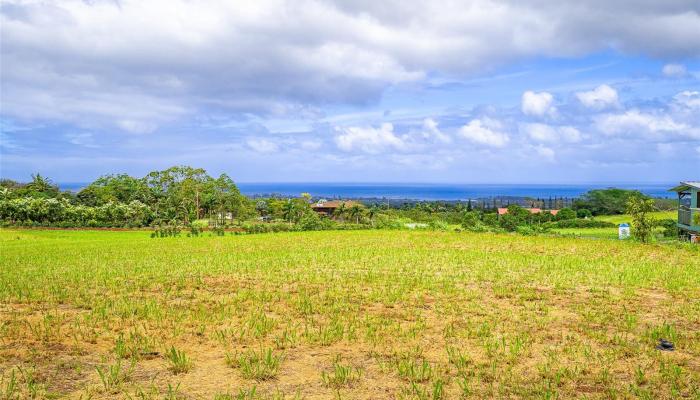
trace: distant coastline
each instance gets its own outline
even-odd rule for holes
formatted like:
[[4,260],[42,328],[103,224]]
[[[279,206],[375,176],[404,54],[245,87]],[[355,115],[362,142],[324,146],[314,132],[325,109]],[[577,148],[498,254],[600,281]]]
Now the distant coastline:
[[[305,192],[309,193],[315,198],[332,198],[374,200],[384,199],[395,201],[460,201],[496,198],[511,198],[515,199],[532,198],[576,198],[590,190],[614,187],[624,189],[633,189],[655,198],[670,198],[674,196],[667,190],[674,184],[632,184],[628,183],[610,184],[586,184],[568,185],[546,184],[435,184],[413,183],[301,183],[238,183],[237,185],[243,194],[252,197],[259,197],[275,195],[284,196],[296,196]],[[87,183],[58,183],[61,190],[78,191],[89,184]]]

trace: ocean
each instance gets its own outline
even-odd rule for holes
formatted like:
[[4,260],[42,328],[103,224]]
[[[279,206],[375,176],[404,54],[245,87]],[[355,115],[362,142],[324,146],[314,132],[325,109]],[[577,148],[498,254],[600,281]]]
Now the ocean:
[[[664,198],[676,197],[667,190],[675,184],[631,184],[627,183],[613,184],[588,184],[568,185],[546,184],[438,184],[378,183],[374,184],[364,183],[237,183],[239,188],[243,194],[250,196],[257,196],[274,194],[285,196],[298,196],[302,193],[309,193],[315,198],[323,197],[332,198],[366,198],[404,199],[419,200],[445,200],[449,201],[501,197],[513,197],[518,198],[529,197],[546,199],[550,197],[556,197],[575,198],[592,189],[603,189],[611,187],[626,189],[634,189],[653,197]],[[78,191],[88,183],[59,183],[59,187],[63,190]]]
[[603,189],[611,187],[626,189],[634,189],[653,197],[666,198],[675,197],[668,190],[674,184],[593,184],[571,185],[539,184],[404,184],[330,183],[241,183],[237,185],[242,193],[250,196],[270,194],[278,194],[288,196],[297,196],[301,193],[310,193],[313,197],[346,198],[376,198],[399,199],[428,200],[458,200],[479,199],[495,197],[528,197],[537,198],[564,197],[571,198],[578,197],[592,189]]

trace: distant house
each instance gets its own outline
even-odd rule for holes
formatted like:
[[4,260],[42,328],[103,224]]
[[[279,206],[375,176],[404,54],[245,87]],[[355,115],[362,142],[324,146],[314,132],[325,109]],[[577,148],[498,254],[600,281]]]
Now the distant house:
[[679,234],[686,237],[691,236],[700,237],[700,222],[697,222],[696,216],[700,214],[700,181],[689,181],[682,182],[677,186],[669,190],[677,193],[679,202],[678,209],[678,218],[677,225],[679,230]]
[[323,200],[319,200],[318,202],[311,205],[311,208],[316,212],[323,215],[332,216],[336,214],[337,209],[343,207],[347,210],[355,205],[362,205],[361,203],[349,200],[335,200],[329,201]]
[[[552,214],[552,215],[556,215],[559,211],[558,209],[550,210],[544,210],[540,208],[523,208],[533,214],[536,214],[544,212],[548,212]],[[508,213],[508,209],[506,208],[498,208],[497,211],[498,211],[498,215],[503,215]]]

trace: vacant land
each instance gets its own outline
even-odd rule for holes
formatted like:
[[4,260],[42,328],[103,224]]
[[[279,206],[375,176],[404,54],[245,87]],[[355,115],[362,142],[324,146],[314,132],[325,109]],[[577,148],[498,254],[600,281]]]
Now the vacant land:
[[[552,230],[552,232],[560,234],[588,238],[611,239],[618,239],[618,227],[610,227],[608,228],[557,228]],[[632,219],[631,215],[622,215],[600,216],[595,217],[596,220],[609,222],[614,224],[631,223]],[[651,218],[658,220],[669,219],[677,219],[677,211],[658,211],[649,214]],[[655,232],[660,235],[663,231],[663,227],[656,227]],[[675,238],[670,238],[667,240],[672,240]]]
[[[628,223],[632,222],[632,216],[627,214],[621,215],[598,216],[594,219],[598,220],[610,222],[615,224]],[[660,220],[663,219],[676,219],[678,215],[676,211],[660,211],[656,212],[648,213],[651,218]]]
[[[54,397],[135,399],[324,398],[615,398],[698,398],[700,394],[700,252],[690,246],[650,245],[604,240],[445,232],[368,231],[287,233],[243,236],[150,239],[147,232],[26,231],[1,230],[0,241],[0,398]],[[664,352],[655,349],[659,337],[675,342],[676,352]]]

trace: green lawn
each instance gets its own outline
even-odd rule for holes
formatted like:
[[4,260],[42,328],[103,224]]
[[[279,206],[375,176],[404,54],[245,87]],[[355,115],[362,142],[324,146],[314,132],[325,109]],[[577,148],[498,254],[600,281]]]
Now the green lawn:
[[[623,215],[601,216],[594,217],[597,220],[605,221],[617,224],[626,223],[630,223],[632,220],[631,215]],[[650,213],[650,216],[655,219],[677,219],[677,211],[661,211],[657,212]]]
[[[0,399],[41,398],[180,399],[287,398],[330,399],[461,398],[697,398],[700,392],[700,250],[690,245],[645,245],[622,241],[460,232],[392,231],[301,232],[214,237],[150,239],[148,232],[0,230]],[[654,347],[661,336],[676,343],[676,352],[661,352]]]
[[[563,235],[573,236],[587,238],[610,239],[618,239],[618,227],[612,227],[608,228],[561,228],[553,229],[552,232]],[[630,215],[615,215],[611,216],[598,216],[594,218],[597,220],[610,222],[618,225],[624,223],[631,223],[632,219]],[[650,213],[651,217],[658,220],[665,219],[676,219],[677,215],[676,211],[662,211],[658,212]],[[656,228],[656,233],[660,235],[663,231],[663,228]]]

